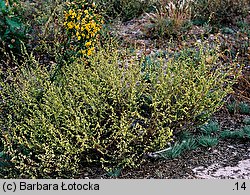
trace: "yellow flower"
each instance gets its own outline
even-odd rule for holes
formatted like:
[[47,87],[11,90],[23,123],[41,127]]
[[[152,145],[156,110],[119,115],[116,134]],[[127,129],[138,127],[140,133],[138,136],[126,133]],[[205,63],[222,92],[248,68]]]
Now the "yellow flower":
[[75,24],[75,29],[78,30],[80,28],[78,23],[76,26]]
[[94,20],[91,20],[91,27],[94,28],[96,27],[96,24]]
[[83,14],[79,11],[77,18],[77,20],[80,20],[82,15]]
[[87,54],[89,57],[92,53],[92,51],[90,50],[88,50]]
[[77,20],[80,20],[81,18],[81,16],[79,14],[77,17]]
[[86,48],[87,47],[91,46],[91,41],[87,42],[85,44]]
[[[70,45],[81,54],[87,56],[91,56],[95,50],[94,44],[95,45],[96,44],[96,40],[94,39],[98,39],[98,35],[100,30],[102,27],[102,23],[104,23],[103,19],[99,14],[95,14],[95,5],[94,5],[88,4],[88,6],[84,5],[84,3],[80,6],[76,8],[74,3],[71,3],[68,11],[64,12],[64,21],[63,25],[70,33],[71,38],[72,38],[76,41],[75,44]],[[92,7],[90,9],[89,5]]]
[[73,11],[71,8],[69,11],[69,15],[72,15]]
[[65,15],[65,20],[67,20],[70,15],[69,13],[65,12],[64,17]]
[[74,27],[75,25],[71,20],[67,25],[69,29],[75,28]]
[[78,51],[82,54],[86,54],[86,52],[87,51],[83,50]]
[[85,24],[86,23],[86,19],[84,17],[81,21],[82,24]]
[[71,16],[72,19],[76,18],[77,15],[74,11]]
[[92,55],[93,52],[95,48],[93,47],[89,49],[87,53],[88,56]]
[[89,19],[90,17],[89,13],[88,15],[87,13],[85,16],[86,19]]
[[70,9],[67,16],[71,16],[71,17],[73,20],[76,16],[77,15],[74,10]]
[[84,10],[84,12],[87,16],[89,14],[88,10]]
[[90,26],[91,25],[87,24],[86,23],[85,28],[89,33],[90,29]]

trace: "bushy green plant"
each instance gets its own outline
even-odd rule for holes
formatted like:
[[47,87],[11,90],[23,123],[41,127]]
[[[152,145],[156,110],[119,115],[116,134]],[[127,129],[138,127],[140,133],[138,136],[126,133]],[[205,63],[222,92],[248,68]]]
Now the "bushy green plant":
[[243,127],[243,132],[244,130],[245,136],[246,138],[250,139],[250,125],[247,125]]
[[238,106],[239,108],[239,112],[242,114],[250,114],[250,108],[248,104],[244,102],[240,102]]
[[56,63],[58,64],[62,64],[62,61],[69,60],[68,47],[66,47],[67,39],[63,24],[64,20],[65,3],[68,1],[62,0],[51,0],[35,1],[19,0],[19,4],[18,9],[28,26],[30,26],[30,32],[29,41],[26,46],[28,51],[30,52],[32,51],[36,57],[38,57],[40,62],[48,67],[52,64]]
[[[4,153],[11,157],[12,166],[8,177],[69,177],[76,176],[80,168],[90,162],[100,163],[107,168],[119,166],[135,166],[140,162],[143,154],[152,148],[158,148],[166,144],[171,137],[171,130],[159,124],[147,128],[142,124],[134,122],[139,119],[143,120],[138,111],[139,107],[137,100],[143,92],[145,87],[140,77],[140,65],[131,62],[128,67],[124,64],[118,66],[119,59],[118,50],[109,49],[99,51],[92,60],[93,68],[86,68],[84,59],[62,68],[62,76],[52,83],[50,79],[50,73],[40,67],[33,58],[29,59],[36,69],[26,67],[16,73],[16,78],[11,72],[8,78],[12,78],[10,84],[6,85],[1,81],[1,108],[4,114],[0,121],[1,129],[6,129],[2,134],[2,140],[4,144]],[[145,123],[151,124],[145,118]]]
[[182,154],[185,149],[185,146],[184,148],[183,143],[175,143],[173,147],[169,150],[165,152],[160,154],[162,156],[160,157],[167,158],[173,158],[173,159],[178,157]]
[[[113,45],[108,44],[99,48],[93,56],[89,58],[91,66],[87,66],[84,58],[80,58],[74,62],[62,67],[61,73],[51,82],[51,73],[44,67],[39,65],[33,56],[29,57],[23,67],[14,74],[10,72],[2,75],[0,85],[1,109],[0,125],[2,132],[3,153],[10,158],[9,163],[13,167],[4,169],[5,177],[33,177],[37,178],[60,177],[76,177],[82,166],[87,166],[91,163],[96,163],[109,170],[115,168],[131,167],[139,165],[144,160],[143,156],[148,153],[165,148],[172,137],[172,133],[183,125],[195,124],[206,119],[223,104],[223,99],[231,90],[231,86],[234,82],[235,70],[233,64],[227,67],[214,60],[214,66],[206,62],[207,55],[212,52],[203,48],[198,51],[199,60],[185,51],[174,58],[162,58],[142,70],[142,62],[129,52],[116,49]],[[190,148],[194,143],[190,141]]]
[[232,22],[234,17],[239,16],[244,17],[248,14],[249,8],[249,1],[247,0],[195,0],[193,6],[193,18],[197,20],[201,21],[201,23],[205,23],[209,21],[210,23],[215,24],[227,24]]
[[[236,65],[231,64],[230,67],[220,63],[216,57],[217,53],[212,53],[208,50],[204,50],[200,48],[196,51],[184,50],[176,55],[175,57],[170,59],[163,67],[156,62],[152,63],[150,66],[146,66],[144,77],[150,77],[147,81],[152,90],[151,94],[144,94],[143,98],[144,104],[143,102],[144,111],[148,114],[152,112],[160,114],[163,110],[166,116],[160,116],[164,118],[167,126],[183,126],[188,121],[201,121],[208,118],[210,115],[224,103],[222,97],[231,92],[231,84],[230,78],[237,78],[237,74],[233,73],[236,69],[232,68]],[[207,58],[213,54],[213,58],[212,62],[207,63]],[[158,119],[158,114],[156,114],[156,115]]]
[[218,123],[214,121],[210,121],[208,122],[205,124],[204,124],[199,128],[202,133],[206,135],[210,135],[215,133],[219,131],[220,127]]
[[250,125],[250,118],[249,117],[245,117],[247,118],[244,118],[243,123],[247,125]]
[[213,137],[209,135],[205,136],[203,135],[198,138],[198,143],[200,146],[207,147],[212,147],[218,144],[218,139],[217,137]]
[[166,159],[171,158],[173,159],[178,157],[182,155],[185,151],[188,151],[197,149],[198,145],[196,139],[191,137],[192,138],[185,139],[180,142],[176,142],[173,146],[165,150],[159,152],[153,153],[158,155],[155,156]]
[[232,114],[236,112],[236,106],[237,108],[236,101],[231,102],[233,103],[228,103],[227,106],[227,108],[230,114],[231,113]]
[[245,126],[247,127],[245,128],[234,130],[225,130],[220,133],[221,138],[226,139],[242,139],[248,137],[249,137],[249,126]]
[[25,41],[27,38],[26,34],[28,29],[27,26],[23,23],[22,18],[19,14],[16,9],[18,5],[16,1],[10,1],[0,0],[0,44],[3,48],[0,51],[0,53],[1,59],[4,52],[12,52],[15,54],[19,54],[21,49],[21,42]]

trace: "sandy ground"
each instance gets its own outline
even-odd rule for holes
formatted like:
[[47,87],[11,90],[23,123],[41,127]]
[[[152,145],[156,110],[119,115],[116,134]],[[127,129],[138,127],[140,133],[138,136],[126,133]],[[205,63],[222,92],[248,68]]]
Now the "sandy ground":
[[239,161],[239,163],[235,166],[229,166],[223,167],[219,164],[217,163],[212,165],[207,168],[205,168],[202,166],[194,168],[193,171],[195,174],[197,178],[206,179],[250,179],[250,159],[245,160]]

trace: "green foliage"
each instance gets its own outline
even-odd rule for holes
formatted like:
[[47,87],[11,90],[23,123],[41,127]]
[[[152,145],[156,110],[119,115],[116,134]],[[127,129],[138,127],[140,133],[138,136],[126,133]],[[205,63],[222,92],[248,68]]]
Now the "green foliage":
[[233,114],[237,112],[239,112],[241,114],[250,114],[250,107],[248,103],[244,102],[237,102],[233,101],[235,102],[229,103],[227,104],[227,108],[229,112],[229,113]]
[[250,125],[246,125],[248,126],[243,127],[243,132],[245,133],[245,137],[249,139],[250,139]]
[[232,114],[236,112],[236,103],[234,100],[232,103],[228,103],[227,106],[227,108],[230,114],[231,113]]
[[211,135],[219,131],[220,127],[218,123],[214,121],[209,121],[209,122],[201,126],[200,129],[201,132],[206,135]]
[[232,130],[225,130],[220,133],[221,138],[226,139],[228,138],[233,139],[240,139],[244,138],[245,133],[244,132],[241,128],[240,130],[230,131]]
[[64,11],[66,11],[66,7],[65,3],[68,1],[62,0],[57,0],[29,1],[23,0],[25,1],[20,1],[20,11],[27,24],[29,25],[31,29],[29,43],[27,49],[33,52],[35,56],[39,57],[39,61],[48,67],[54,63],[62,65],[65,61],[69,61],[71,57],[68,52],[70,49],[67,44],[68,38],[63,24],[64,22]]
[[28,30],[27,26],[23,23],[21,16],[17,11],[16,7],[18,6],[16,2],[12,1],[10,1],[0,0],[0,45],[2,45],[2,49],[4,50],[0,50],[0,56],[2,56],[4,51],[5,52],[14,52],[15,54],[19,54],[20,52],[21,46],[21,42],[25,41],[27,37],[26,38],[26,34]]
[[239,108],[239,112],[242,114],[250,114],[250,108],[248,104],[244,102],[240,102],[238,106]]
[[179,157],[186,151],[194,150],[197,149],[198,145],[196,139],[191,137],[192,138],[185,139],[180,142],[177,142],[171,147],[166,150],[164,150],[156,153],[162,158],[166,158],[165,159],[171,158],[173,159]]
[[[89,58],[91,66],[86,66],[85,59],[80,58],[62,67],[61,73],[51,82],[51,75],[53,71],[49,71],[38,63],[31,54],[23,67],[14,74],[10,72],[2,75],[0,85],[1,109],[0,126],[2,130],[2,142],[4,146],[3,152],[9,157],[12,168],[3,170],[5,176],[25,178],[73,177],[77,175],[82,167],[95,163],[110,171],[117,167],[121,168],[138,166],[143,160],[144,154],[164,148],[172,138],[172,132],[186,124],[195,124],[207,118],[223,104],[223,99],[231,90],[231,86],[234,82],[231,76],[235,73],[234,64],[229,68],[216,62],[216,69],[206,62],[206,56],[212,52],[201,48],[195,55],[198,59],[184,51],[173,58],[166,56],[150,63],[142,69],[144,60],[140,60],[130,52],[118,50],[116,46],[108,44],[98,50],[93,57]],[[194,140],[188,140],[175,148],[172,152],[171,157],[179,156],[183,148],[189,149],[197,147]]]
[[243,128],[236,130],[232,131],[228,130],[222,131],[220,134],[221,137],[225,139],[229,138],[232,139],[246,139],[244,138],[250,139],[250,126],[248,125],[244,126]]
[[112,170],[107,173],[107,176],[112,177],[118,177],[121,173],[121,168],[116,168]]
[[238,104],[235,100],[234,102],[227,104],[227,108],[230,113],[233,113],[238,112],[242,114],[249,114],[250,112],[250,108],[248,104],[244,102],[239,102]]
[[176,158],[180,156],[184,150],[185,149],[183,143],[175,143],[175,145],[168,151],[160,155],[163,157],[166,158]]
[[[166,118],[166,125],[172,127],[176,127],[184,125],[191,121],[198,122],[208,118],[211,114],[223,104],[222,97],[231,92],[230,85],[232,84],[229,78],[226,75],[226,72],[230,70],[234,65],[227,69],[226,67],[216,60],[216,53],[211,54],[209,50],[203,52],[201,48],[197,51],[191,51],[188,49],[176,54],[174,58],[170,58],[162,59],[162,63],[166,63],[163,61],[167,59],[170,60],[165,64],[163,66],[153,60],[145,59],[147,63],[143,62],[142,67],[143,75],[149,85],[154,89],[151,94],[144,94],[143,99],[143,110],[148,116],[152,112],[158,111],[159,113],[164,110]],[[210,55],[214,55],[214,65],[216,62],[216,69],[212,67],[213,65],[207,63],[206,58]],[[232,71],[228,74],[234,74]],[[229,79],[225,82],[226,77]]]
[[[240,32],[245,34],[249,37],[250,37],[250,33],[249,24],[245,21],[240,20],[236,22],[238,23],[236,24],[239,29],[240,27]],[[245,45],[248,46],[250,45],[250,43],[248,42],[246,42]]]
[[250,125],[250,118],[248,117],[246,117],[243,121],[244,124],[249,125]]
[[[153,148],[159,148],[166,144],[171,137],[171,129],[163,126],[162,118],[157,119],[158,124],[142,118],[139,113],[139,106],[137,100],[144,91],[145,87],[140,77],[140,66],[135,62],[126,67],[117,65],[119,58],[118,51],[111,49],[103,50],[96,54],[91,63],[95,65],[94,69],[85,67],[83,59],[62,68],[62,76],[53,82],[50,81],[50,73],[40,67],[33,58],[29,59],[33,63],[34,69],[26,67],[19,71],[16,77],[10,73],[9,77],[14,79],[8,86],[1,82],[1,96],[4,102],[1,107],[5,114],[1,119],[0,126],[7,130],[3,132],[2,140],[4,144],[4,152],[9,155],[14,166],[10,171],[8,177],[34,177],[38,178],[53,177],[72,177],[77,175],[80,165],[84,166],[88,163],[100,163],[106,168],[129,166],[136,166],[141,160],[141,156],[147,151]],[[139,119],[145,121],[145,125],[141,123],[135,123]],[[15,169],[19,175],[11,175]],[[145,126],[147,122],[149,127]]]
[[202,22],[203,23],[209,22],[213,24],[220,24],[220,25],[232,23],[234,17],[241,16],[242,18],[246,16],[248,14],[249,8],[249,1],[247,0],[196,0],[198,1],[194,1],[192,14],[193,12],[193,18]]
[[180,131],[180,132],[176,134],[176,136],[179,142],[180,141],[186,140],[192,137],[193,136],[191,132],[187,130],[182,130],[184,131]]
[[198,140],[197,139],[199,145],[205,147],[212,147],[218,144],[218,139],[217,137],[213,137],[209,135],[203,135],[199,137]]
[[197,141],[194,137],[190,137],[192,138],[189,138],[185,140],[182,142],[183,146],[186,150],[193,150],[197,149],[198,146]]

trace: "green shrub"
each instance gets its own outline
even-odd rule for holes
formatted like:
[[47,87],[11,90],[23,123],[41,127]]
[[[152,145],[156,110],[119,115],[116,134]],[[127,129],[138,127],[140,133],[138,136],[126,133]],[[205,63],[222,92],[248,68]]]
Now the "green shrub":
[[[13,79],[8,86],[1,82],[2,89],[1,94],[2,100],[1,109],[5,113],[0,122],[2,128],[7,130],[3,132],[2,139],[6,155],[10,156],[15,169],[10,169],[9,177],[34,177],[38,178],[49,177],[69,177],[76,176],[80,168],[90,162],[101,163],[104,167],[123,166],[133,166],[142,160],[141,156],[153,147],[163,147],[171,137],[171,130],[167,127],[163,127],[161,123],[147,128],[142,124],[135,122],[143,119],[138,112],[139,106],[137,100],[143,92],[145,87],[140,78],[140,65],[131,62],[128,67],[116,65],[119,61],[118,52],[111,49],[106,51],[100,50],[91,61],[95,68],[85,68],[84,59],[62,68],[62,77],[51,83],[50,78],[50,73],[34,64],[35,69],[25,67],[15,76],[11,74],[7,77]],[[29,59],[32,63],[36,63],[34,59]]]
[[22,18],[19,14],[17,10],[18,5],[14,1],[10,1],[0,0],[0,48],[1,46],[0,52],[0,56],[2,59],[5,52],[10,53],[14,53],[15,55],[20,54],[21,48],[21,42],[24,42],[27,38],[26,34],[28,31],[28,27],[23,23],[23,19]]
[[[5,73],[1,74],[0,91],[1,109],[0,124],[2,131],[3,154],[9,159],[9,167],[0,170],[4,177],[37,178],[53,178],[60,177],[65,178],[76,177],[82,167],[92,164],[102,165],[106,169],[119,169],[127,166],[133,167],[138,165],[144,161],[143,156],[147,153],[165,148],[172,137],[172,133],[183,125],[195,124],[206,119],[223,104],[223,99],[231,90],[231,85],[235,82],[232,78],[234,67],[232,63],[229,68],[215,60],[213,65],[206,63],[207,55],[211,55],[211,51],[206,50],[202,47],[198,52],[194,51],[195,57],[185,50],[174,58],[162,58],[148,66],[142,67],[143,59],[139,60],[129,52],[116,49],[113,45],[104,45],[89,59],[92,66],[86,66],[85,59],[80,58],[62,67],[61,72],[52,83],[51,74],[45,67],[41,67],[31,55],[26,61],[22,68],[15,73]],[[191,148],[195,146],[192,139],[189,144]]]
[[234,17],[240,16],[243,18],[248,14],[249,8],[249,1],[247,0],[196,0],[198,1],[194,1],[193,8],[193,18],[201,23],[211,22],[213,24],[228,24],[232,22]]
[[[145,69],[145,76],[147,79],[147,83],[150,83],[149,87],[152,87],[150,93],[146,97],[144,94],[144,110],[148,110],[147,115],[151,112],[156,113],[157,118],[165,118],[166,126],[174,127],[189,126],[192,122],[197,122],[205,120],[223,104],[223,99],[227,94],[231,92],[231,85],[237,77],[234,72],[235,64],[230,64],[230,66],[223,64],[219,61],[217,56],[219,55],[216,51],[206,50],[204,52],[204,47],[197,50],[195,49],[185,49],[179,53],[176,54],[174,58],[166,57],[169,61],[162,66],[152,60],[152,63],[147,65]],[[212,56],[212,61],[206,60]],[[161,112],[164,112],[166,116],[162,116]],[[233,77],[235,78],[233,80],[229,79]]]

